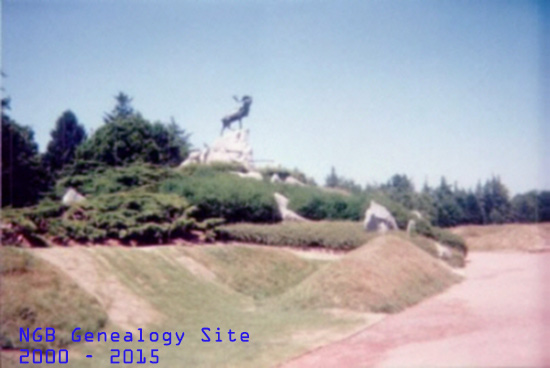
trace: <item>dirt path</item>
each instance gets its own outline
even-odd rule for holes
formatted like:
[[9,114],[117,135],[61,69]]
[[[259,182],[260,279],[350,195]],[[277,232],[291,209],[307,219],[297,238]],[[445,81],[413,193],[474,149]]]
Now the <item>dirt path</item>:
[[96,297],[106,310],[112,322],[127,329],[135,329],[160,320],[160,314],[144,300],[132,292],[114,276],[101,271],[98,267],[97,261],[87,248],[67,248],[57,247],[44,249],[33,249],[34,254],[57,266],[66,273],[85,290]]
[[378,324],[344,340],[311,352],[289,362],[284,367],[446,367],[550,367],[550,252],[538,253],[474,253],[469,256],[470,260],[466,272],[466,280],[444,293],[396,315],[390,316]]

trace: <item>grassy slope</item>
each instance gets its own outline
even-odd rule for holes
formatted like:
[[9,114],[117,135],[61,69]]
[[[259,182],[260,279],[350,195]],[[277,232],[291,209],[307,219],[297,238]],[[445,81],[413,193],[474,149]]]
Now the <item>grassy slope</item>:
[[[366,324],[357,314],[328,314],[319,307],[393,311],[443,289],[455,280],[446,269],[424,252],[407,242],[390,236],[387,244],[378,239],[336,261],[305,260],[283,249],[260,247],[225,246],[126,248],[105,247],[43,250],[63,255],[63,251],[82,252],[93,258],[97,273],[117,278],[136,298],[144,300],[152,307],[158,317],[150,324],[144,327],[146,331],[185,331],[186,335],[182,345],[166,347],[158,343],[85,343],[72,345],[70,349],[71,367],[86,367],[109,366],[110,349],[159,349],[161,367],[189,366],[198,367],[271,367],[305,351],[339,338]],[[200,331],[201,327],[220,328],[225,332],[224,343],[201,342],[202,335]],[[247,331],[251,338],[249,343],[229,343],[226,332],[229,328],[237,332]],[[315,298],[323,295],[343,297],[339,303],[324,303]],[[104,330],[124,332],[128,330],[111,322]],[[372,308],[363,308],[366,294],[375,303]],[[201,266],[193,270],[189,268],[189,259]],[[87,354],[93,354],[93,359],[82,358]],[[340,292],[341,287],[347,288],[345,293]],[[99,288],[105,283],[99,280]]]
[[[107,318],[106,313],[95,298],[84,291],[73,281],[48,263],[34,256],[23,249],[6,247],[0,249],[0,271],[1,275],[0,304],[2,312],[0,316],[0,338],[3,346],[18,348],[29,347],[29,343],[19,342],[19,328],[55,327],[56,331],[56,337],[55,346],[64,346],[70,339],[70,333],[74,327],[79,326],[95,332],[104,325]],[[37,344],[41,347],[47,347],[53,345],[44,342]]]
[[[322,343],[332,341],[344,332],[355,330],[365,322],[356,316],[349,318],[329,316],[321,311],[283,310],[256,303],[252,297],[231,289],[224,283],[200,277],[192,273],[177,259],[181,256],[204,256],[205,264],[214,266],[218,264],[218,272],[227,276],[228,284],[234,286],[231,279],[239,281],[234,285],[244,285],[238,274],[251,272],[255,279],[251,288],[242,290],[260,298],[263,294],[257,294],[260,285],[272,294],[279,292],[281,287],[293,285],[303,278],[300,273],[306,274],[316,268],[317,261],[308,263],[283,250],[278,251],[260,248],[238,251],[232,257],[237,260],[257,259],[255,266],[243,271],[238,267],[221,268],[224,250],[211,250],[201,247],[187,249],[167,246],[143,249],[129,248],[73,248],[75,252],[85,252],[95,258],[99,273],[113,275],[138,297],[148,302],[160,316],[154,323],[144,327],[146,331],[185,331],[186,335],[182,345],[166,347],[157,343],[86,343],[71,345],[70,354],[71,367],[86,367],[109,366],[110,349],[146,349],[159,348],[160,367],[190,366],[195,367],[213,367],[222,365],[228,367],[269,367]],[[209,327],[214,331],[218,326],[225,332],[224,343],[202,342],[201,327]],[[227,341],[227,332],[229,328],[239,333],[246,330],[250,335],[250,343],[231,343]],[[298,275],[289,275],[283,286],[275,276],[283,272],[293,274],[296,270]],[[104,330],[124,332],[126,328],[109,323]],[[289,263],[284,267],[267,267],[273,260],[279,260],[274,264]],[[93,359],[82,358],[88,354],[93,354]]]
[[487,251],[510,250],[528,250],[537,249],[544,246],[550,246],[550,223],[543,223],[541,224],[515,224],[475,226],[477,225],[462,226],[452,229],[452,232],[463,237],[466,241],[471,251]]
[[396,312],[421,300],[443,290],[458,281],[460,277],[456,275],[445,266],[414,245],[396,236],[379,237],[360,248],[349,253],[340,261],[327,265],[302,283],[282,296],[282,304],[288,306],[298,306],[308,309],[317,307],[328,308],[342,308],[362,311],[383,312]]
[[214,273],[218,279],[231,288],[239,292],[259,300],[280,294],[300,282],[316,270],[321,262],[308,261],[284,251],[255,246],[217,246],[197,247],[189,249],[182,249],[183,253],[198,261]]
[[[78,326],[85,330],[96,331],[103,327],[107,319],[107,315],[97,299],[84,291],[73,281],[53,266],[35,256],[27,250],[18,248],[0,247],[0,341],[2,346],[14,348],[56,348],[66,345],[70,340],[70,334],[74,328]],[[38,343],[28,343],[19,341],[19,328],[28,328],[32,331],[39,327],[53,327],[56,331],[56,340],[51,343],[43,341]],[[10,360],[2,353],[0,367],[9,366]]]

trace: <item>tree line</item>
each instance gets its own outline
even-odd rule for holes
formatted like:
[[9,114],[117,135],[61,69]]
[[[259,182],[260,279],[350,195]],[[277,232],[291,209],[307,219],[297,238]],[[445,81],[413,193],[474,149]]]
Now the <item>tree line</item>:
[[[131,98],[121,91],[115,98],[115,105],[112,110],[104,115],[103,125],[88,137],[85,129],[73,112],[68,110],[61,114],[51,132],[45,152],[40,154],[31,128],[20,124],[9,116],[9,99],[2,99],[2,206],[22,207],[36,204],[40,199],[49,193],[58,179],[65,176],[78,175],[98,166],[124,166],[138,162],[169,166],[176,166],[186,158],[190,149],[189,135],[173,119],[167,123],[149,121],[133,108]],[[418,192],[407,175],[394,175],[385,183],[362,187],[353,180],[341,177],[333,167],[325,182],[325,187],[338,188],[357,194],[382,194],[410,210],[418,210],[437,226],[446,227],[467,224],[497,224],[513,222],[537,222],[550,221],[550,191],[532,191],[511,197],[508,189],[498,177],[493,177],[471,189],[465,189],[451,184],[443,177],[438,187],[431,187],[426,184]]]
[[418,211],[431,220],[434,225],[442,227],[448,227],[469,224],[475,224],[482,225],[489,224],[550,222],[550,191],[532,191],[512,196],[507,188],[498,176],[495,176],[479,184],[473,189],[460,188],[457,184],[451,186],[443,176],[438,187],[431,187],[425,183],[420,192],[416,190],[410,178],[405,175],[397,174],[391,177],[386,183],[367,185],[363,188],[352,180],[339,176],[333,167],[331,173],[326,177],[325,186],[342,189],[355,193],[377,193],[385,195],[409,209]]
[[89,139],[84,127],[73,112],[69,110],[62,113],[55,123],[45,152],[41,154],[35,141],[33,128],[19,124],[8,115],[10,99],[2,99],[2,189],[1,206],[21,207],[36,204],[53,186],[57,179],[69,173],[76,174],[82,168],[101,165],[110,166],[121,166],[136,162],[176,166],[187,156],[190,148],[189,135],[172,119],[169,123],[155,122],[146,119],[132,107],[132,99],[122,91],[115,97],[116,103],[111,112],[105,114],[104,123]]

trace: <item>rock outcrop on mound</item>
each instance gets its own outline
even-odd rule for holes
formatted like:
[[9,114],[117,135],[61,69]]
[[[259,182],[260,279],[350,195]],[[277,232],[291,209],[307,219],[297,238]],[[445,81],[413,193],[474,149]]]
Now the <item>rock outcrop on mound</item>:
[[276,200],[281,217],[283,221],[308,221],[307,219],[297,214],[293,210],[288,209],[288,205],[289,201],[286,197],[278,193],[274,193],[275,200]]
[[374,232],[374,231],[383,233],[389,230],[395,230],[398,228],[395,219],[387,209],[373,200],[371,200],[370,205],[365,214],[364,227],[367,232]]
[[179,167],[183,167],[193,163],[200,163],[207,164],[215,162],[232,163],[236,163],[244,166],[247,170],[252,171],[254,167],[253,158],[253,151],[249,141],[249,130],[245,129],[237,129],[239,130],[225,132],[222,136],[218,137],[210,147],[206,147],[202,150],[192,152],[189,156]]
[[68,189],[62,198],[62,204],[66,205],[70,205],[78,203],[80,203],[86,200],[87,199],[76,190],[76,189],[72,188],[68,188]]
[[294,288],[283,294],[281,301],[284,305],[324,308],[341,308],[362,311],[389,313],[397,312],[445,289],[462,278],[456,274],[451,269],[410,242],[392,235],[378,237],[327,266],[320,269]]
[[263,177],[261,173],[256,171],[251,171],[246,173],[238,172],[232,172],[236,175],[237,175],[242,178],[247,178],[254,179],[259,181],[263,180]]

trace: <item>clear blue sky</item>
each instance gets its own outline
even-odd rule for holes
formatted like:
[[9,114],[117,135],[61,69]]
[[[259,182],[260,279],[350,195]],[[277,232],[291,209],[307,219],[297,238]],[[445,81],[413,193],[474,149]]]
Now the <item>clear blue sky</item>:
[[102,116],[114,106],[113,96],[122,90],[134,98],[133,106],[150,120],[168,121],[172,115],[183,129],[192,133],[191,142],[199,148],[218,137],[221,117],[237,107],[230,96],[248,94],[254,97],[250,115],[243,124],[251,130],[251,141],[256,159],[270,159],[286,167],[302,169],[321,183],[334,165],[338,173],[361,183],[384,182],[396,172],[410,176],[419,188],[425,180],[437,186],[441,175],[465,188],[498,174],[513,193],[550,188],[546,143],[550,142],[543,76],[548,70],[543,59],[543,25],[549,21],[542,2],[518,1],[274,1],[4,0],[2,11],[2,69],[8,76],[3,82],[6,94],[12,98],[10,116],[20,123],[33,127],[41,150],[45,148],[57,117],[70,108],[90,132],[103,124]]

